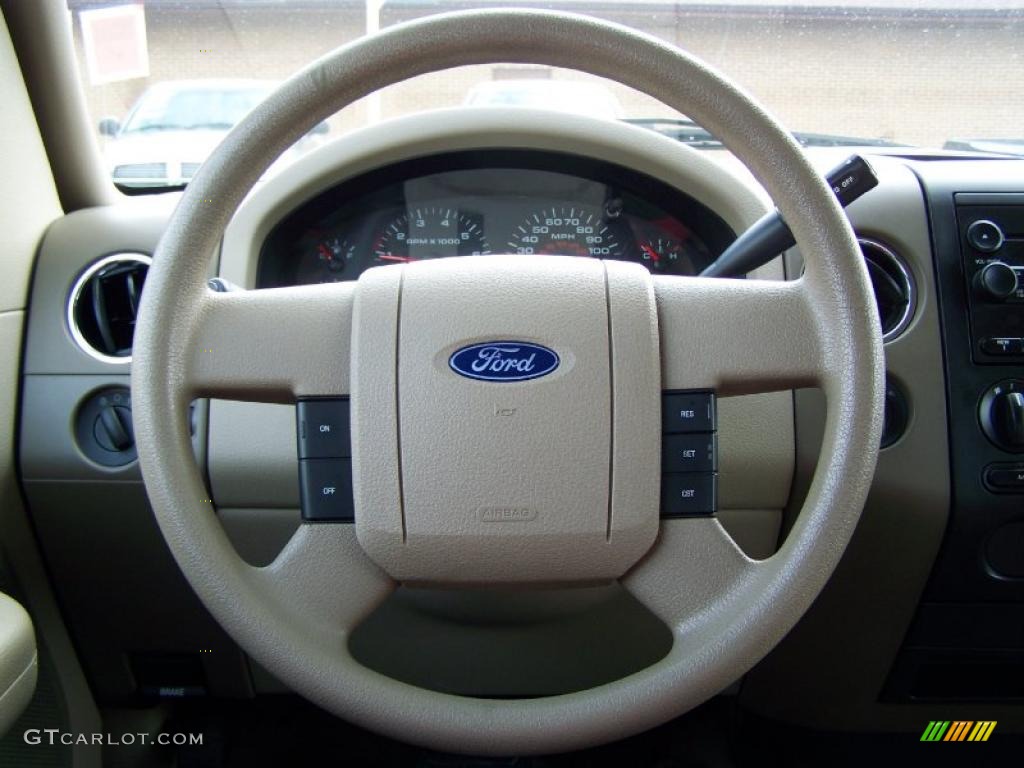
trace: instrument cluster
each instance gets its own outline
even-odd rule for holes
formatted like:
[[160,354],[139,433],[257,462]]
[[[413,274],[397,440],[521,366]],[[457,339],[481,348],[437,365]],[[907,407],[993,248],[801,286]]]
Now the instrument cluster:
[[256,288],[353,280],[369,267],[444,257],[498,254],[555,254],[639,262],[656,274],[696,275],[734,239],[734,233],[714,212],[660,181],[611,163],[563,154],[516,150],[491,150],[442,155],[403,162],[351,179],[323,192],[286,216],[269,234],[261,251]]

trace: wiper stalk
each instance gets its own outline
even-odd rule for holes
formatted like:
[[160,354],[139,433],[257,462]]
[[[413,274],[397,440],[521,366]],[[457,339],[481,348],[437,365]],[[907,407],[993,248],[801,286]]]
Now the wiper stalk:
[[[765,264],[795,244],[795,239],[780,213],[776,210],[764,216],[741,235],[711,264],[699,274],[703,277],[739,277]],[[844,208],[877,185],[878,179],[869,163],[859,155],[852,155],[827,174],[826,179],[840,204]]]

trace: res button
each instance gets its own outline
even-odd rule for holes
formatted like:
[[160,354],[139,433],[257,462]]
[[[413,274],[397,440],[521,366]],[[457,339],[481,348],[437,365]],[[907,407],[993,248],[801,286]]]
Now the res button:
[[716,431],[716,427],[714,394],[709,392],[664,393],[662,401],[662,429],[666,434]]

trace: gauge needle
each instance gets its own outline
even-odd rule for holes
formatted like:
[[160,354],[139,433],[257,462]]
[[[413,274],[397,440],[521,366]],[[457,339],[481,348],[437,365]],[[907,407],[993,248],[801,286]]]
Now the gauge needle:
[[658,254],[650,245],[646,245],[641,245],[641,250],[645,253],[650,257],[652,261],[657,262],[661,260]]
[[381,254],[377,256],[381,260],[401,262],[407,263],[417,261],[418,259],[414,257],[409,257],[397,256],[389,254]]
[[323,244],[319,244],[318,248],[323,258],[329,261],[333,259],[333,256],[329,249]]

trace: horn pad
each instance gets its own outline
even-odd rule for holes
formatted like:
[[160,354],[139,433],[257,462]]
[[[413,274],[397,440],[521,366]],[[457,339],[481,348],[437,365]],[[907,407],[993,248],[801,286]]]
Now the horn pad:
[[601,581],[619,577],[647,551],[657,535],[660,467],[660,367],[656,310],[650,274],[639,265],[571,257],[533,257],[516,255],[441,259],[369,270],[358,283],[353,321],[352,358],[352,443],[357,535],[365,551],[393,577],[404,582],[446,584],[527,584]]

